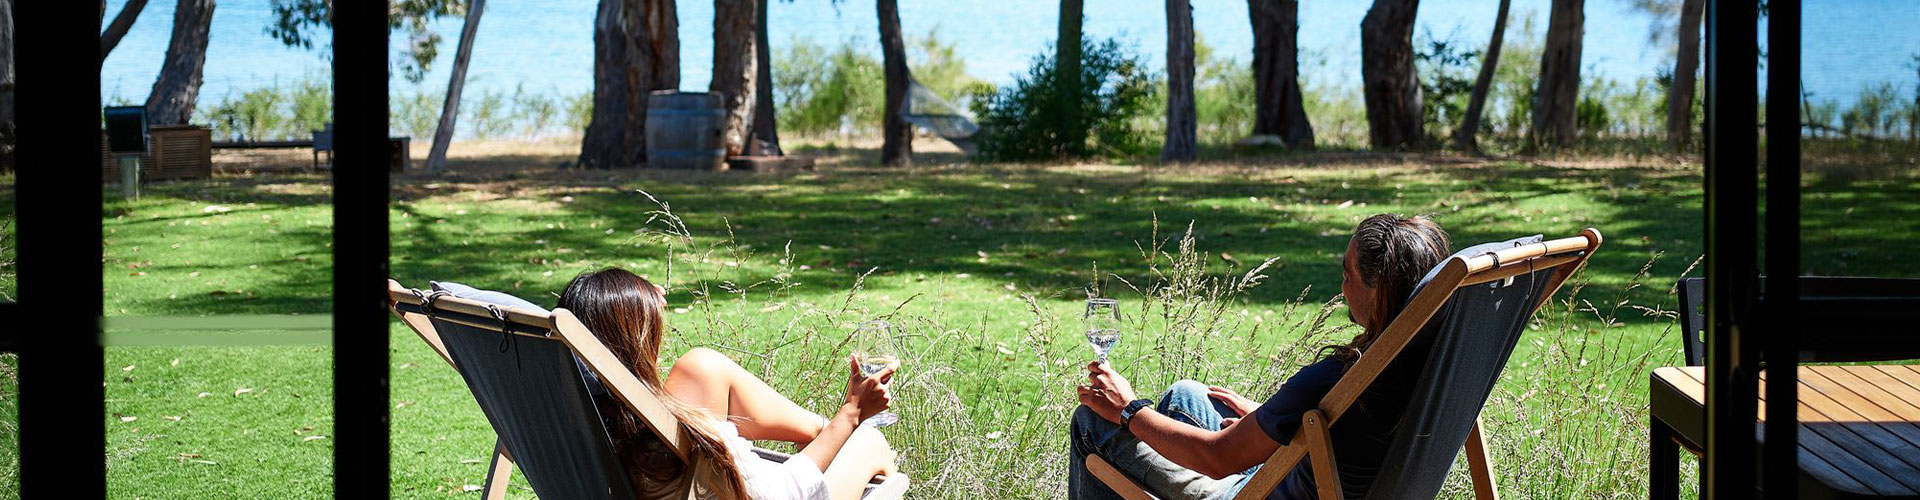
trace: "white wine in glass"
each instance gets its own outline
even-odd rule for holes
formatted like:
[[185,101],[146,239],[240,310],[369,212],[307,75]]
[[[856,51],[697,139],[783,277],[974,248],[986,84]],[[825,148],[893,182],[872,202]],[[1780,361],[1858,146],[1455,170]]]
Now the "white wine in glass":
[[[871,376],[889,368],[899,368],[900,362],[894,344],[890,323],[883,320],[874,320],[860,324],[855,333],[856,350],[854,355],[864,376]],[[894,424],[899,420],[898,416],[889,411],[882,411],[869,418],[866,422],[878,427],[884,427]]]
[[1093,298],[1088,300],[1083,318],[1086,328],[1087,339],[1101,364],[1108,364],[1108,352],[1118,344],[1121,331],[1121,327],[1117,305],[1117,300],[1105,298]]

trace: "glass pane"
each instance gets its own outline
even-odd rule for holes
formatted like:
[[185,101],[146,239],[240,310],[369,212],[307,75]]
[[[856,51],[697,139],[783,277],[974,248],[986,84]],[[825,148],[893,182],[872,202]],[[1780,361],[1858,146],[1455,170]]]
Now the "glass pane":
[[1920,262],[1913,259],[1913,248],[1920,238],[1920,160],[1920,29],[1920,5],[1909,2],[1860,2],[1817,0],[1805,2],[1802,36],[1804,57],[1802,110],[1803,120],[1802,267],[1804,275],[1920,278]]
[[[143,106],[148,124],[147,154],[139,155],[138,193],[128,190],[118,156],[103,157],[103,275],[106,465],[109,497],[330,498],[333,424],[330,344],[332,203],[326,172],[312,170],[311,133],[331,118],[326,31],[306,33],[320,50],[287,47],[264,31],[275,23],[267,2],[219,3],[217,13],[178,16],[178,9],[216,9],[214,1],[150,2],[103,63],[101,77],[103,106]],[[170,45],[184,53],[203,52],[205,63],[197,76],[166,71]],[[197,23],[212,41],[175,43],[176,23]],[[105,19],[110,24],[127,2],[107,1]],[[160,105],[184,97],[187,106]],[[200,83],[175,85],[175,76]]]

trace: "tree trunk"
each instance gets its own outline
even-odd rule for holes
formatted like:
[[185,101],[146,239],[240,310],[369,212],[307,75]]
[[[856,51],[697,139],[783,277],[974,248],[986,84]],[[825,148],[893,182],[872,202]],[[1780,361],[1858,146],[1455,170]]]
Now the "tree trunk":
[[162,67],[145,105],[149,123],[155,125],[174,125],[187,123],[192,116],[202,79],[211,22],[215,8],[215,0],[178,0],[176,8],[171,40]]
[[1691,114],[1700,50],[1700,35],[1704,0],[1683,0],[1677,32],[1678,46],[1672,85],[1669,90],[1666,123],[1669,147],[1672,152],[1679,153],[1686,150],[1691,143]]
[[592,118],[585,132],[578,164],[584,168],[610,168],[643,165],[646,158],[644,131],[648,97],[651,91],[678,88],[680,78],[677,16],[673,0],[601,0],[595,23],[595,62]]
[[880,38],[882,44],[885,87],[885,102],[883,126],[883,143],[881,160],[882,166],[899,167],[912,167],[912,128],[904,119],[906,96],[910,77],[899,19],[897,0],[879,0],[877,4]]
[[1060,4],[1055,57],[1055,80],[1056,90],[1054,98],[1056,125],[1064,155],[1074,157],[1084,154],[1087,128],[1082,120],[1082,88],[1081,75],[1083,0],[1061,0]]
[[773,97],[768,19],[769,4],[773,0],[760,0],[758,7],[755,47],[757,75],[754,81],[756,85],[753,128],[749,144],[752,154],[759,155],[779,156],[784,155],[779,143],[775,106]]
[[1568,146],[1578,139],[1576,107],[1580,80],[1580,66],[1584,19],[1584,0],[1553,0],[1545,45],[1541,61],[1536,102],[1533,112],[1532,126],[1533,144],[1540,146]]
[[1420,149],[1426,146],[1422,123],[1422,97],[1411,42],[1418,0],[1377,0],[1361,22],[1362,66],[1365,104],[1371,143],[1375,149]]
[[463,26],[439,123],[435,133],[427,164],[429,171],[436,172],[442,171],[445,167],[446,154],[456,127],[456,120],[473,42],[484,7],[485,0],[470,0],[465,22]]
[[1195,158],[1197,123],[1194,96],[1195,56],[1192,8],[1188,0],[1166,0],[1168,38],[1167,43],[1167,70],[1168,86],[1166,128],[1161,161],[1170,163],[1189,162]]
[[1253,135],[1278,135],[1289,149],[1311,149],[1314,145],[1313,128],[1303,108],[1303,95],[1298,80],[1298,0],[1249,0],[1249,8],[1254,39],[1253,56],[1255,75],[1256,111]]
[[1489,90],[1498,65],[1511,0],[1501,0],[1498,7],[1494,28],[1462,122],[1453,134],[1453,141],[1457,149],[1475,154],[1479,153],[1476,136]]
[[14,118],[15,112],[15,101],[14,90],[15,86],[13,0],[0,0],[0,172],[9,172],[15,170],[14,151],[16,143]]
[[714,0],[714,21],[713,66],[710,91],[721,94],[726,115],[722,136],[727,157],[745,154],[752,126],[757,87],[755,79],[758,73],[756,44],[757,30],[754,26],[759,15],[758,0]]
[[[146,4],[148,0],[129,0],[111,24],[105,28],[101,36],[101,58],[104,59],[117,45],[134,23]],[[103,0],[101,16],[104,16],[105,9]]]

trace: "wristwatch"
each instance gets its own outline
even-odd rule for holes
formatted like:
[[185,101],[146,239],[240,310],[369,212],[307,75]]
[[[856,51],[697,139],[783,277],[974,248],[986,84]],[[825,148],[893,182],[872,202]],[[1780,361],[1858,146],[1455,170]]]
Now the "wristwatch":
[[1121,411],[1119,424],[1122,429],[1126,428],[1134,416],[1142,409],[1150,407],[1154,404],[1151,400],[1145,399],[1138,399],[1131,402]]

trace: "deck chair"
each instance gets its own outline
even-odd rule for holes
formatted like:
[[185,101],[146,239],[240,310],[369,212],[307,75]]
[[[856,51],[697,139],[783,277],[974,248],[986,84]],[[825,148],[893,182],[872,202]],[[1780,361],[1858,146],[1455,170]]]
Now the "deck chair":
[[[503,499],[513,466],[517,465],[538,497],[553,499],[693,498],[695,491],[688,473],[656,485],[634,485],[614,453],[612,442],[592,399],[595,393],[612,396],[640,417],[672,458],[688,465],[688,472],[702,466],[690,454],[691,442],[654,392],[622,363],[565,308],[548,312],[520,299],[488,301],[410,289],[389,280],[390,310],[461,374],[498,437],[484,488],[485,500]],[[895,500],[905,493],[909,480],[905,474],[875,477],[862,500]],[[755,452],[772,461],[784,461],[788,455],[756,448]]]
[[[1578,236],[1544,241],[1537,236],[1475,246],[1457,252],[1429,273],[1414,292],[1407,306],[1317,405],[1303,416],[1300,430],[1265,462],[1237,495],[1236,500],[1266,498],[1303,459],[1309,457],[1318,499],[1345,499],[1329,431],[1382,372],[1390,368],[1417,369],[1410,397],[1379,471],[1365,499],[1434,498],[1457,455],[1464,445],[1477,499],[1493,500],[1498,498],[1478,416],[1530,318],[1572,274],[1578,271],[1603,241],[1599,232],[1589,227]],[[1128,500],[1148,500],[1156,497],[1097,455],[1087,457],[1088,470]]]

